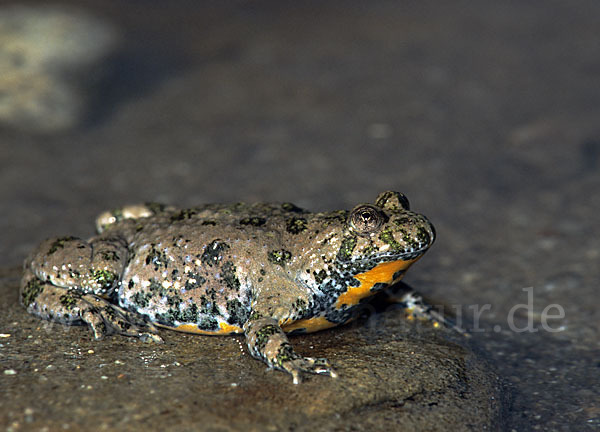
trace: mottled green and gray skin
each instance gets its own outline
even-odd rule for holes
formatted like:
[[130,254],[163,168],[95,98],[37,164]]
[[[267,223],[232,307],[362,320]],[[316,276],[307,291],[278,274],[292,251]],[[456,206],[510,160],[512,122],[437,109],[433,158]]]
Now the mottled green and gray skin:
[[[245,333],[250,353],[274,368],[289,372],[298,383],[302,372],[336,375],[327,360],[302,357],[294,351],[285,332],[313,331],[345,323],[354,318],[362,300],[401,278],[407,268],[427,250],[434,240],[434,229],[425,217],[410,211],[406,197],[396,192],[383,192],[373,204],[362,204],[349,211],[310,213],[292,204],[213,204],[184,209],[155,204],[130,206],[102,214],[97,220],[98,235],[87,240],[71,237],[54,238],[43,242],[25,261],[20,300],[31,314],[66,324],[88,324],[96,339],[113,332],[160,343],[155,325],[188,332],[207,334]],[[398,262],[405,266],[380,282],[364,286],[364,275],[382,264]]]

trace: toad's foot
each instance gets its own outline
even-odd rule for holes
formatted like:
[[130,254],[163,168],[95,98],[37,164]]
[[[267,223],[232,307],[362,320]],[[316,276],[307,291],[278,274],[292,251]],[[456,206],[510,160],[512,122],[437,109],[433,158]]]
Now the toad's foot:
[[141,315],[127,311],[105,300],[94,295],[85,295],[80,299],[89,306],[82,315],[81,319],[90,326],[95,339],[101,339],[106,335],[113,333],[139,338],[143,342],[163,343],[162,339],[157,333],[157,329],[152,323],[145,321]]
[[287,372],[292,375],[294,384],[300,383],[302,378],[302,373],[307,373],[328,375],[332,377],[337,377],[337,374],[327,360],[322,358],[317,358],[303,357],[295,353],[284,332],[278,324],[276,320],[269,318],[258,318],[247,322],[244,327],[249,350],[252,356],[265,362],[269,367]]
[[421,295],[413,291],[409,291],[403,295],[397,302],[404,307],[407,313],[408,317],[432,322],[434,327],[439,327],[440,325],[455,331],[466,337],[470,337],[469,333],[453,321],[437,311],[433,306],[424,301]]
[[[302,373],[307,373],[328,375],[334,378],[338,375],[329,363],[327,359],[323,358],[302,357],[295,354],[295,358],[285,359],[278,365],[281,370],[285,370],[292,375],[294,384],[299,384],[302,379]],[[289,349],[293,355],[294,354],[291,345]],[[287,358],[288,355],[284,355],[278,358]]]
[[24,280],[21,289],[21,301],[30,313],[48,320],[68,325],[87,324],[91,329],[95,339],[101,339],[106,335],[113,333],[136,337],[145,342],[154,342],[161,343],[162,339],[158,336],[156,327],[151,323],[146,321],[142,315],[127,311],[94,294],[85,294],[69,288],[57,287],[47,282],[42,281],[29,273]]

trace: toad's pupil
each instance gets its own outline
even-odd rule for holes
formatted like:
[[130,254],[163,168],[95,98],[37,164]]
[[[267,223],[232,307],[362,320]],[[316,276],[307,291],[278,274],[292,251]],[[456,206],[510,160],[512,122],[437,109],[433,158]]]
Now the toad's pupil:
[[374,219],[374,215],[371,213],[367,211],[363,211],[361,215],[362,218],[364,223],[369,223],[373,221]]

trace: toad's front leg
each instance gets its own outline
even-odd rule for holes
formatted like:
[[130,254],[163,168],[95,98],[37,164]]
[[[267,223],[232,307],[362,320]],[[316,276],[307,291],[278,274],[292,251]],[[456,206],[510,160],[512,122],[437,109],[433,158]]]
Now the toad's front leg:
[[244,324],[244,329],[249,350],[252,356],[265,362],[269,367],[290,373],[293,377],[294,384],[298,384],[301,380],[301,373],[325,374],[334,377],[338,376],[326,359],[320,358],[303,357],[295,352],[288,339],[276,320],[271,318],[252,318]]

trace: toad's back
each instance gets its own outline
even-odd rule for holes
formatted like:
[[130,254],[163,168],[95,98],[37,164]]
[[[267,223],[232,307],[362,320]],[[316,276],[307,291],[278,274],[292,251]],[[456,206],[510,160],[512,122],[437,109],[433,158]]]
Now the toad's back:
[[193,241],[184,236],[176,235],[170,238],[170,242],[166,244],[160,241],[135,247],[133,259],[126,267],[119,290],[119,302],[121,306],[142,314],[159,324],[171,327],[180,327],[180,330],[203,332],[241,332],[241,327],[248,317],[251,303],[251,284],[249,278],[249,255],[245,252],[234,253],[231,249],[249,241],[238,239],[232,242],[226,238],[213,237],[209,243],[201,243],[206,239],[201,236]]
[[123,275],[118,297],[121,306],[145,315],[158,324],[189,332],[208,334],[239,333],[251,313],[253,292],[256,286],[253,282],[264,283],[275,266],[277,271],[284,265],[289,269],[297,267],[301,258],[304,240],[308,221],[317,216],[308,213],[289,203],[279,205],[238,203],[233,205],[210,205],[183,210],[166,207],[143,219],[125,218],[103,226],[103,231],[128,233],[127,237],[132,255]]

